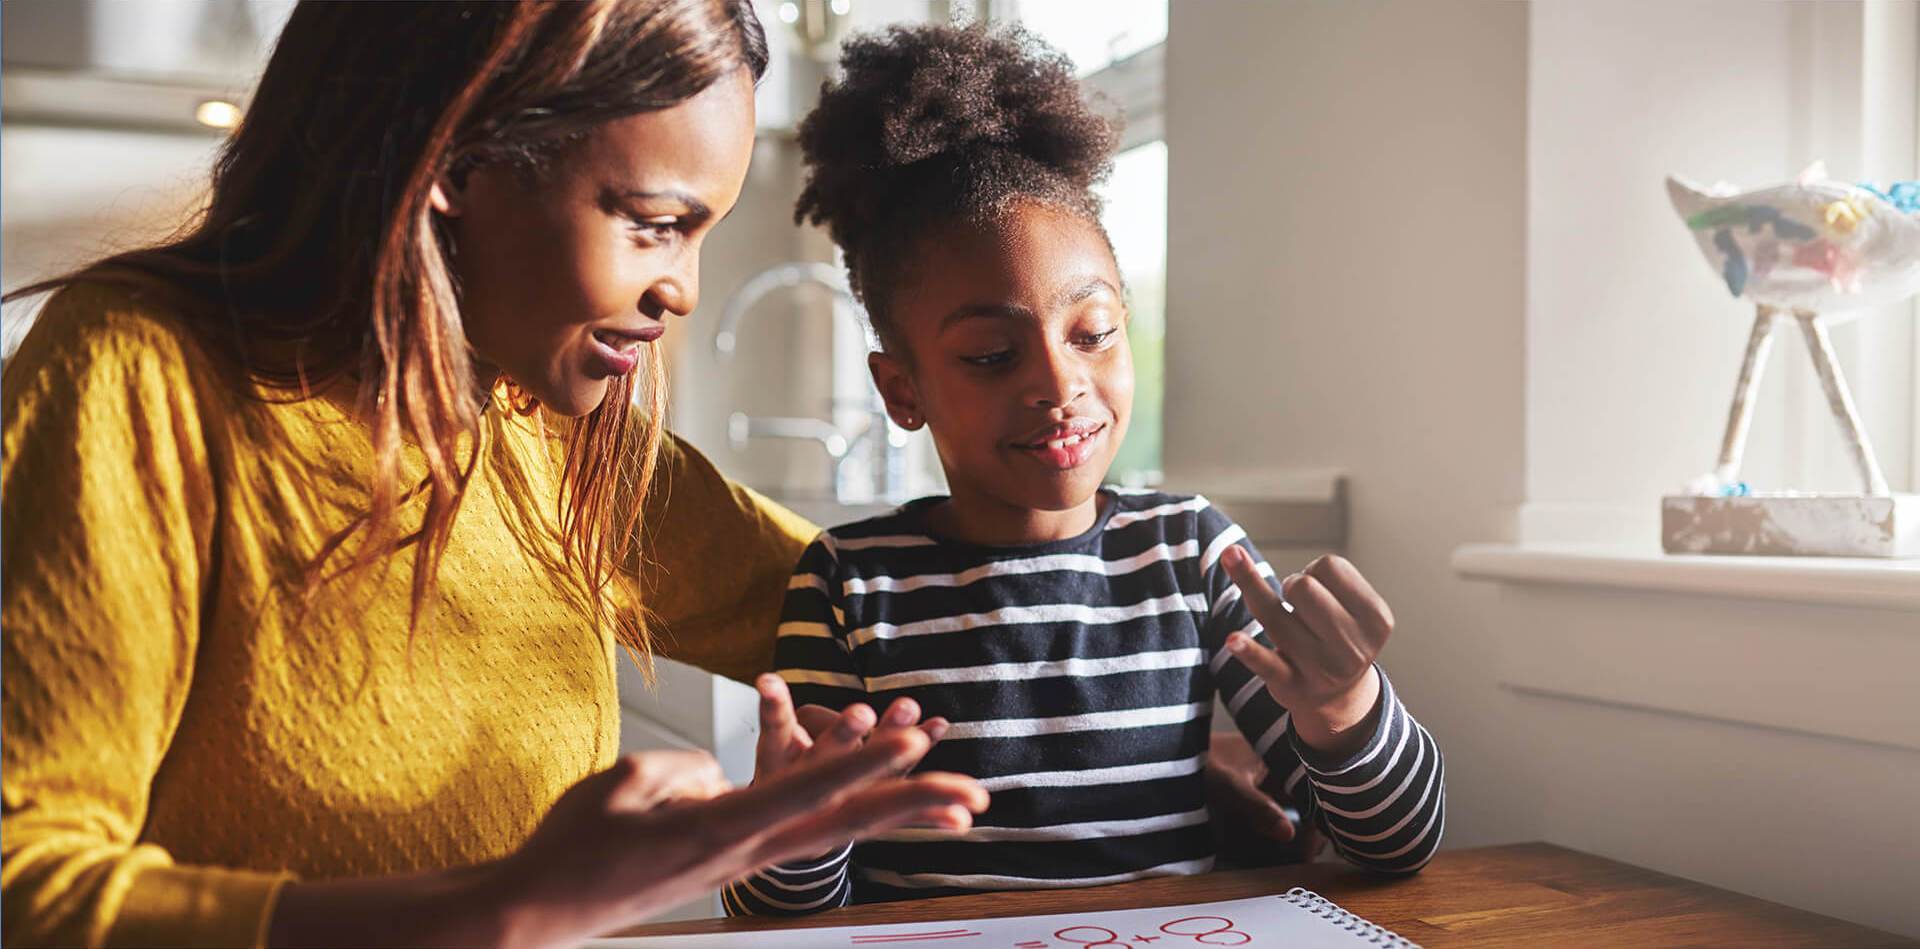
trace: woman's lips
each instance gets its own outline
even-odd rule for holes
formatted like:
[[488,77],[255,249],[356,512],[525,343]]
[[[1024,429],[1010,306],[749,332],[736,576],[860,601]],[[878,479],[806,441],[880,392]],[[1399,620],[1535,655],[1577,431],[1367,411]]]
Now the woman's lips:
[[1099,443],[1105,436],[1108,428],[1104,423],[1091,428],[1077,427],[1056,433],[1051,437],[1032,443],[1014,445],[1016,449],[1033,457],[1048,467],[1063,471],[1079,467],[1092,458]]
[[591,335],[593,342],[588,371],[598,379],[625,375],[635,370],[640,362],[643,345],[658,339],[664,334],[664,326],[654,325],[630,331],[609,329],[594,330]]

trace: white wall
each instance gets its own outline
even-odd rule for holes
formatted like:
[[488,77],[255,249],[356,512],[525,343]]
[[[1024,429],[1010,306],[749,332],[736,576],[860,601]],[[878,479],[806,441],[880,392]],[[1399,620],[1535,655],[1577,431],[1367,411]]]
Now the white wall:
[[1351,477],[1351,557],[1396,606],[1400,627],[1383,661],[1413,707],[1444,745],[1449,763],[1450,842],[1472,844],[1514,837],[1504,803],[1484,792],[1509,762],[1497,695],[1481,660],[1489,653],[1483,592],[1458,583],[1445,566],[1452,547],[1466,539],[1506,539],[1522,487],[1525,96],[1527,9],[1517,4],[1371,3],[1242,5],[1173,4],[1168,44],[1169,252],[1166,465],[1173,484],[1187,471],[1231,467],[1343,467]]
[[[1892,611],[1746,603],[1701,597],[1465,583],[1447,565],[1458,543],[1519,540],[1521,517],[1652,540],[1652,518],[1622,527],[1623,517],[1711,463],[1744,326],[1666,208],[1659,179],[1672,169],[1710,178],[1780,179],[1812,145],[1861,135],[1808,105],[1793,78],[1836,65],[1813,48],[1866,17],[1861,6],[1615,3],[1368,3],[1174,4],[1168,52],[1170,178],[1168,472],[1225,466],[1346,468],[1352,483],[1350,555],[1395,605],[1400,624],[1384,663],[1448,754],[1451,847],[1539,838],[1874,925],[1920,935],[1920,912],[1909,892],[1920,865],[1920,712],[1907,672],[1920,663],[1920,616]],[[1754,472],[1793,471],[1786,435],[1785,391],[1768,395],[1779,437],[1756,434]]]
[[[105,254],[138,246],[171,232],[202,199],[218,139],[212,136],[63,128],[7,124],[0,132],[0,274],[0,282],[7,290],[84,264]],[[4,337],[7,353],[29,323],[24,316],[38,308],[39,300],[6,307]]]

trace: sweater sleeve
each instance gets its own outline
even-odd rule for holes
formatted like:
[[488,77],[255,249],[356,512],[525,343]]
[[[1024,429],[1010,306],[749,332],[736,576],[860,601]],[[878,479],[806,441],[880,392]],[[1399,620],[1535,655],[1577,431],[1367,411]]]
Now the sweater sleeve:
[[[775,652],[776,669],[791,690],[796,705],[817,704],[838,710],[867,698],[867,691],[845,639],[845,612],[838,593],[839,581],[831,540],[825,535],[806,549],[787,586]],[[728,915],[801,915],[848,905],[851,896],[850,863],[853,846],[849,843],[827,854],[759,871],[729,885],[723,892],[723,905]]]
[[773,668],[774,639],[790,575],[804,548],[819,530],[811,523],[753,490],[728,480],[702,453],[670,434],[663,442],[657,477],[647,496],[643,523],[641,601],[650,614],[660,654],[745,683]]
[[1239,545],[1250,554],[1261,576],[1277,588],[1274,573],[1239,527],[1209,504],[1198,511],[1202,578],[1211,608],[1203,636],[1219,697],[1271,774],[1284,776],[1283,790],[1301,807],[1302,818],[1320,823],[1337,853],[1358,866],[1390,873],[1410,873],[1424,866],[1437,850],[1444,825],[1444,769],[1437,744],[1402,705],[1385,673],[1376,667],[1380,687],[1378,726],[1361,750],[1345,758],[1330,757],[1305,744],[1293,729],[1290,715],[1274,699],[1257,676],[1224,648],[1232,632],[1244,631],[1265,649],[1273,646],[1219,560],[1228,546]]
[[283,874],[176,866],[165,849],[139,842],[155,775],[173,737],[193,679],[203,589],[209,584],[216,497],[196,389],[207,368],[179,332],[96,287],[58,294],[4,370],[4,459],[0,461],[0,607],[6,632],[0,671],[0,750],[5,832],[0,838],[0,893],[7,945],[257,945],[262,941]]

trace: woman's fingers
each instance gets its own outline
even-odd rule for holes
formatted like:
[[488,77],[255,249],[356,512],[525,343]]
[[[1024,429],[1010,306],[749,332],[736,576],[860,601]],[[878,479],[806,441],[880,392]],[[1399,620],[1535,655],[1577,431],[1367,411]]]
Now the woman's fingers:
[[719,840],[746,839],[772,826],[817,809],[835,797],[887,775],[900,775],[914,766],[931,746],[931,741],[919,730],[907,730],[879,736],[858,750],[843,755],[819,757],[714,802],[708,816],[713,820],[711,831]]
[[773,774],[782,770],[811,745],[812,741],[797,720],[788,685],[777,675],[769,673],[757,678],[755,684],[759,697],[759,736],[756,746],[756,777]]
[[[1312,664],[1336,676],[1345,674],[1355,662],[1369,660],[1358,624],[1336,597],[1314,577],[1303,573],[1288,577],[1283,584],[1285,595],[1294,608],[1294,616],[1310,635],[1302,638],[1299,647],[1311,656]],[[1297,665],[1308,655],[1294,656]]]
[[855,703],[840,712],[833,724],[814,739],[812,757],[837,756],[856,750],[873,730],[878,718],[871,707],[863,703]]
[[922,722],[919,726],[920,730],[928,736],[932,742],[937,743],[944,738],[951,726],[950,722],[943,717],[935,717]]
[[957,774],[931,773],[887,781],[854,792],[823,811],[801,816],[774,830],[759,846],[753,858],[758,865],[802,856],[926,820],[930,814],[941,829],[961,834],[970,828],[973,815],[985,811],[989,795],[975,780]]
[[796,709],[796,717],[800,725],[812,739],[823,734],[837,722],[840,714],[834,710],[817,704],[806,704]]
[[637,813],[672,803],[713,798],[731,789],[716,760],[706,752],[674,750],[631,753],[623,756],[611,771],[616,775],[615,780],[606,797],[606,809],[611,812]]
[[883,729],[898,729],[912,727],[918,723],[922,714],[920,707],[916,701],[908,697],[901,697],[894,700],[881,717],[879,727]]

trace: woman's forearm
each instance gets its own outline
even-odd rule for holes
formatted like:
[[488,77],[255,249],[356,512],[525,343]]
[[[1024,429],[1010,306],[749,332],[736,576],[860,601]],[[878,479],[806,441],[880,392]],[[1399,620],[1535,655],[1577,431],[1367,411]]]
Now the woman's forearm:
[[521,943],[528,934],[516,924],[505,888],[499,884],[498,864],[488,864],[402,876],[288,884],[281,890],[269,923],[267,945],[273,949],[305,949],[309,947],[380,946],[407,947],[505,945]]

